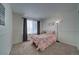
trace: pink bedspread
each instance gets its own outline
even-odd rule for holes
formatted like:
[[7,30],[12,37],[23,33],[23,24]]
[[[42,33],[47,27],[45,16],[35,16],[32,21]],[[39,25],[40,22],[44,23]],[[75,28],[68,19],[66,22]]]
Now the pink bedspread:
[[35,35],[30,38],[32,38],[32,42],[34,42],[36,44],[37,48],[38,51],[40,49],[42,51],[46,49],[44,48],[46,48],[55,42],[56,42],[56,35],[52,33],[47,33],[49,34],[45,34]]

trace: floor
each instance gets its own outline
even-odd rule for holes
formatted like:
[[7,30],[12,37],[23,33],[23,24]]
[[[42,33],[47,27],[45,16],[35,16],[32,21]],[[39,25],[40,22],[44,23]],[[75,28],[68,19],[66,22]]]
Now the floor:
[[10,51],[10,55],[75,55],[79,54],[79,52],[76,47],[63,43],[56,43],[50,46],[44,51],[41,52],[36,50],[36,49],[33,45],[32,46],[30,41],[29,41],[27,42],[26,42],[14,45],[12,48],[11,53]]

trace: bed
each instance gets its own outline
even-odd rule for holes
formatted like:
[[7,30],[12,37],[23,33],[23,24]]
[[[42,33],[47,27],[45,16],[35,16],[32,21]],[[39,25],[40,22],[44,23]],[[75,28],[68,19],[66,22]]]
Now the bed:
[[32,40],[32,44],[33,44],[37,47],[36,50],[44,51],[45,49],[56,42],[56,36],[55,32],[51,32],[53,33],[46,33],[38,35],[34,35],[30,38],[32,38],[31,42]]

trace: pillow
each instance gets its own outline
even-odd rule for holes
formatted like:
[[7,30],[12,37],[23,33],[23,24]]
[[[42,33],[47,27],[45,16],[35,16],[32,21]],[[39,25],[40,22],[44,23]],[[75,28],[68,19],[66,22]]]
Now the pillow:
[[47,34],[55,34],[55,31],[51,31],[53,32],[47,32]]
[[42,31],[41,34],[47,33],[46,32],[46,31]]

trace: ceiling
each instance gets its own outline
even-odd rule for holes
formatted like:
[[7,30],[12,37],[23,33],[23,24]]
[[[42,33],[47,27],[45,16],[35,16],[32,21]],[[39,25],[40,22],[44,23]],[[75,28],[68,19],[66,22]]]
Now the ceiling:
[[61,4],[51,3],[52,4],[44,3],[37,3],[39,4],[33,3],[12,3],[11,5],[13,12],[15,12],[21,14],[25,17],[30,17],[38,19],[42,19],[45,18],[53,16],[51,15],[58,12],[62,13],[63,12],[69,12],[73,11],[76,7],[76,4],[70,4],[72,3],[68,4],[69,3],[65,4],[67,3],[63,4],[65,3]]

